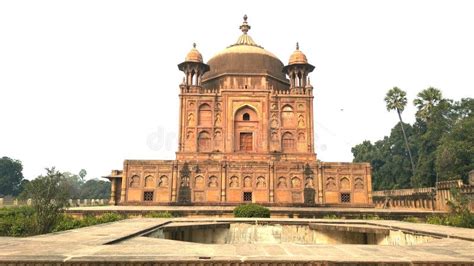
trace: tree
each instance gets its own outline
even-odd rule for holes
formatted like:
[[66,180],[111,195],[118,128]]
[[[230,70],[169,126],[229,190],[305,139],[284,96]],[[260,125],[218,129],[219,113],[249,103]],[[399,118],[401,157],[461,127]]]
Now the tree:
[[416,174],[415,173],[415,165],[413,159],[404,127],[401,115],[407,103],[406,93],[397,87],[395,87],[387,92],[385,99],[387,111],[396,110],[399,118],[402,131],[406,147],[410,160],[412,171],[412,175]]
[[440,144],[436,151],[436,157],[435,166],[440,180],[458,179],[462,178],[466,182],[468,178],[468,174],[474,167],[474,116],[471,115],[459,121],[454,127],[452,131],[444,135],[440,141]]
[[107,181],[95,179],[92,179],[87,181],[82,185],[80,194],[80,198],[83,199],[106,199],[110,198],[110,195],[111,183]]
[[416,106],[418,110],[417,113],[417,117],[419,117],[425,121],[429,120],[432,113],[433,108],[442,100],[442,95],[441,91],[435,88],[431,87],[428,87],[430,88],[424,90],[417,94],[417,98],[413,102],[415,106]]
[[23,197],[30,198],[32,199],[32,206],[34,210],[33,220],[36,233],[41,234],[50,232],[61,216],[63,209],[67,206],[69,197],[69,191],[67,187],[67,184],[64,180],[64,175],[53,167],[50,169],[46,169],[47,173],[45,176],[40,176],[28,183],[24,192]]
[[[354,162],[370,162],[372,169],[372,182],[374,190],[397,189],[410,187],[411,181],[411,166],[410,161],[407,155],[403,136],[399,122],[392,130],[390,136],[378,141],[373,144],[369,141],[366,141],[353,147],[352,152],[354,156]],[[413,128],[408,124],[404,124],[408,139],[413,139]]]
[[24,178],[22,173],[23,167],[21,161],[9,158],[10,157],[2,157],[0,160],[0,196],[6,195],[10,195],[17,196],[21,191],[22,186],[21,185]]
[[79,174],[78,174],[80,178],[82,183],[86,182],[85,181],[85,178],[87,174],[87,171],[85,169],[81,169],[79,172]]
[[442,94],[439,90],[430,87],[417,94],[418,98],[413,101],[418,110],[416,114],[416,121],[415,126],[419,140],[418,143],[418,154],[417,169],[414,178],[413,184],[415,187],[434,186],[438,179],[438,174],[435,169],[436,151],[439,147],[441,138],[451,130],[456,120],[457,114],[451,100],[442,98]]
[[63,172],[63,178],[65,183],[66,183],[69,194],[72,199],[76,199],[80,198],[81,190],[81,188],[84,183],[83,179],[79,175],[68,172]]

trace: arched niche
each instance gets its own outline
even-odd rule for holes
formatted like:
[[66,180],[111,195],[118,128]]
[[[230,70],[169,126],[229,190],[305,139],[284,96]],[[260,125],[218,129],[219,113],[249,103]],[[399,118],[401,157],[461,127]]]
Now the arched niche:
[[250,152],[258,151],[257,150],[259,135],[259,128],[260,120],[256,111],[254,108],[247,105],[241,107],[235,112],[234,119],[234,147],[235,151]]

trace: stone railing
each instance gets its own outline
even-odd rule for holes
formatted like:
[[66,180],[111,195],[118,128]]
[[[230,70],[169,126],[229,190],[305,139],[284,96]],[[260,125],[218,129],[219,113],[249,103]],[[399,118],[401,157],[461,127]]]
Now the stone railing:
[[[108,205],[109,201],[109,199],[69,199],[68,202],[71,207],[87,206],[91,206]],[[32,200],[30,199],[25,200],[13,199],[0,198],[0,208],[2,207],[15,206],[29,206],[32,204]]]
[[427,188],[407,189],[394,190],[374,191],[372,194],[373,202],[377,208],[416,208],[428,210],[433,210],[435,207],[435,188],[431,187]]
[[373,198],[373,202],[377,208],[405,208],[416,209],[433,210],[448,211],[449,209],[447,202],[452,199],[451,189],[454,188],[459,189],[459,192],[470,199],[470,209],[474,211],[474,185],[470,184],[463,184],[462,180],[451,180],[449,181],[445,181],[437,182],[436,187],[392,190],[374,191],[372,194]]

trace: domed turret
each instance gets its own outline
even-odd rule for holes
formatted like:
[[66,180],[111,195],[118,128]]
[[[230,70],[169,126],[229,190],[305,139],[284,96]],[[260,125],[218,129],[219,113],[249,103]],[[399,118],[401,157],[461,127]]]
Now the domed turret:
[[197,44],[193,43],[193,47],[186,57],[184,62],[180,63],[178,66],[179,70],[184,71],[185,75],[183,82],[183,85],[192,85],[201,86],[201,79],[204,74],[209,70],[209,65],[203,63],[203,59],[201,53],[196,49],[196,45]]
[[309,64],[306,56],[303,52],[299,50],[299,43],[296,43],[296,49],[290,57],[288,65],[283,68],[283,73],[287,74],[290,80],[290,88],[299,87],[306,87],[306,85],[309,85],[309,81],[308,74],[312,72],[315,68],[313,65]]
[[185,59],[185,62],[192,62],[203,63],[203,59],[201,53],[196,49],[196,45],[197,44],[193,43],[193,47],[187,55]]
[[299,64],[308,64],[308,62],[307,58],[305,54],[299,50],[299,45],[297,42],[296,47],[296,49],[290,57],[288,65]]

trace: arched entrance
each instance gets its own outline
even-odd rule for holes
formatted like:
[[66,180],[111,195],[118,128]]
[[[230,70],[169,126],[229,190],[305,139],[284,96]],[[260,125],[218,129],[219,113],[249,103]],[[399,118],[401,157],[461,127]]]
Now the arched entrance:
[[257,151],[258,135],[258,130],[259,122],[256,111],[252,108],[248,106],[244,106],[237,110],[234,117],[234,151],[253,152]]

